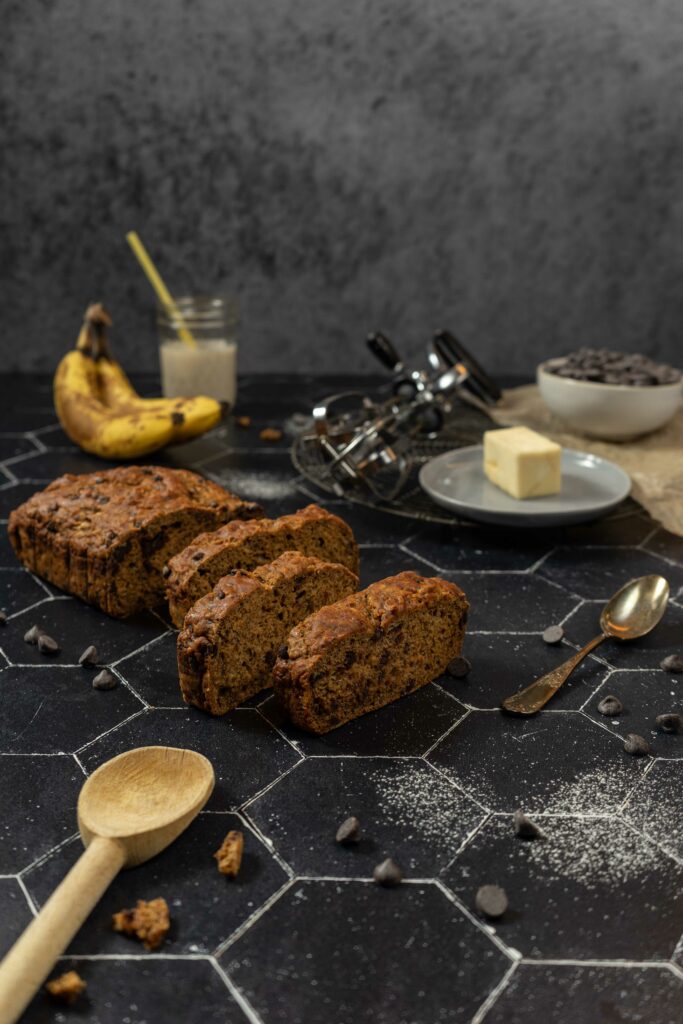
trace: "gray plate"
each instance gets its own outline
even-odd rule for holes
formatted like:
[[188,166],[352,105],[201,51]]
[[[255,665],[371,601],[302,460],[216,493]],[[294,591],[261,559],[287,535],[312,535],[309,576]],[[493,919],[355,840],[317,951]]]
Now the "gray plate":
[[492,524],[529,527],[585,522],[599,517],[612,509],[628,496],[631,484],[628,475],[614,463],[591,454],[567,449],[562,451],[562,491],[555,495],[522,500],[513,498],[488,481],[483,470],[483,445],[476,445],[447,452],[433,458],[420,469],[419,478],[421,486],[434,501],[463,517]]

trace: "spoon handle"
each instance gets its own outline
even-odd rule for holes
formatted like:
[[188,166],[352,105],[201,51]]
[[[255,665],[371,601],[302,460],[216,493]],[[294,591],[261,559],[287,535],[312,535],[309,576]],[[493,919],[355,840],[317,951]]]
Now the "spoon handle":
[[37,917],[29,925],[7,954],[0,965],[0,1024],[14,1024],[28,1004],[90,912],[124,864],[126,854],[123,847],[116,839],[95,837],[45,904]]
[[527,687],[502,701],[502,705],[505,709],[521,714],[532,714],[540,710],[565,682],[569,676],[586,655],[598,646],[606,638],[606,634],[601,634],[589,642],[579,651],[566,661],[532,683]]

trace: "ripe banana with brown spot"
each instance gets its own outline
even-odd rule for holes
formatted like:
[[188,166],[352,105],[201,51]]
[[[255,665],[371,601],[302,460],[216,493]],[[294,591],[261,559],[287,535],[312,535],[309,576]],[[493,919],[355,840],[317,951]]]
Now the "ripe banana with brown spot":
[[64,430],[73,441],[88,452],[110,459],[133,459],[157,450],[168,444],[198,436],[217,424],[223,416],[225,407],[215,400],[204,396],[194,398],[144,399],[137,394],[124,372],[110,356],[105,331],[111,324],[111,318],[99,303],[88,307],[75,349],[62,358],[56,372],[54,382],[54,398],[57,414]]

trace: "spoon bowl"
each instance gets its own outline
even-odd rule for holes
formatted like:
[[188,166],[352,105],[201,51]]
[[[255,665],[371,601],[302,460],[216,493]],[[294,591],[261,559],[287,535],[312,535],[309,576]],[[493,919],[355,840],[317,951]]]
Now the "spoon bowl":
[[664,577],[655,574],[638,578],[630,581],[614,594],[603,609],[600,618],[600,627],[606,636],[621,640],[629,640],[641,637],[648,633],[659,623],[667,607],[670,589],[668,581]]
[[206,802],[213,789],[214,773],[211,764],[203,755],[188,749],[148,746],[127,751],[101,765],[85,783],[81,790],[78,801],[78,823],[84,845],[89,846],[95,836],[117,839],[123,846],[126,854],[125,867],[138,865],[161,851],[181,833]]
[[122,753],[99,767],[83,785],[78,802],[78,822],[85,849],[81,856],[0,964],[0,1024],[14,1024],[90,912],[121,868],[136,866],[161,852],[187,827],[208,800],[214,785],[214,771],[209,761],[196,751],[167,747],[142,747]]

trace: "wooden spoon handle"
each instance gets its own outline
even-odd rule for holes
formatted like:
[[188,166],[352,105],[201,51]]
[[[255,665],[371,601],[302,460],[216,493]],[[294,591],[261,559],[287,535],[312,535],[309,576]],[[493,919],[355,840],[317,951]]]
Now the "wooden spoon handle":
[[505,699],[502,704],[505,709],[520,714],[532,714],[540,710],[562,685],[584,657],[606,639],[606,634],[601,634],[585,645],[582,649],[560,665],[535,681],[524,689]]
[[26,929],[10,950],[0,965],[0,1024],[14,1024],[88,915],[123,865],[126,857],[123,846],[115,839],[95,837],[46,903],[37,917]]

